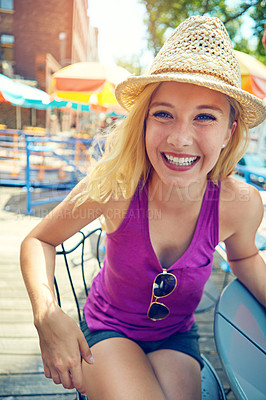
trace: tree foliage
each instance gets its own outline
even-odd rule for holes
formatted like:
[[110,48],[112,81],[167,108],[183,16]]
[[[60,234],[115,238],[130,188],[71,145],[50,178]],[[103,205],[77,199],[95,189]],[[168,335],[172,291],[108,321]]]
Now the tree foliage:
[[139,55],[135,55],[133,54],[132,56],[127,58],[123,57],[117,58],[116,60],[116,64],[124,68],[130,72],[132,74],[138,75],[142,74],[144,66],[141,63],[141,54]]
[[[139,2],[145,6],[146,12],[145,22],[147,29],[148,48],[152,51],[155,56],[159,50],[172,29],[173,29],[181,22],[188,17],[194,15],[206,15],[215,16],[221,19],[225,26],[235,47],[240,50],[258,56],[262,61],[266,61],[265,49],[262,44],[261,39],[263,34],[266,12],[266,0],[250,0],[246,1],[242,0],[237,1],[227,0],[139,0]],[[244,20],[247,25],[249,20],[254,26],[250,28],[251,30],[252,41],[244,37],[243,32],[243,24]],[[250,47],[252,42],[255,48]]]

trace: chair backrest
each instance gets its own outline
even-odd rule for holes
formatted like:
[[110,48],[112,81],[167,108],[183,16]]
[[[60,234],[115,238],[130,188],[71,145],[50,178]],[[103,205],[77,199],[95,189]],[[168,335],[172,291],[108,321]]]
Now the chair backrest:
[[218,354],[227,376],[234,395],[238,400],[246,399],[266,400],[266,310],[242,284],[236,279],[229,284],[222,293],[215,310],[214,329],[215,340]]
[[[101,228],[99,227],[85,233],[80,230],[76,236],[76,241],[69,246],[66,242],[62,243],[56,253],[57,256],[62,256],[63,258],[76,306],[79,322],[82,320],[81,307],[88,295],[90,282],[85,271],[87,261],[93,258],[97,260],[98,268],[101,268],[103,257],[101,249],[102,245],[103,233]],[[82,286],[83,293],[79,295],[77,289],[78,282],[72,277],[74,273],[73,268],[80,267],[81,278]],[[58,282],[57,283],[56,276],[54,282],[58,303],[61,307],[61,299]]]

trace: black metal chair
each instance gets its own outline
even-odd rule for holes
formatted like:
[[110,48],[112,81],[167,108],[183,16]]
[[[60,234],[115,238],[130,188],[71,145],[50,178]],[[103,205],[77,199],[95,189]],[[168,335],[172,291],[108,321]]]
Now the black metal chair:
[[[81,238],[73,245],[69,249],[66,243],[61,244],[60,248],[57,252],[57,257],[63,257],[69,282],[76,306],[79,325],[84,317],[83,316],[81,311],[89,291],[90,281],[86,275],[86,265],[90,259],[96,260],[97,268],[101,268],[104,254],[104,235],[101,228],[98,227],[86,233],[80,231]],[[226,400],[226,398],[224,390],[220,380],[215,370],[203,354],[204,367],[201,372],[202,388],[202,399],[217,400]],[[59,305],[61,306],[60,284],[55,277],[55,288]],[[79,400],[86,400],[87,397],[77,392],[75,398]],[[78,284],[77,280],[82,282],[81,288]],[[89,248],[87,250],[86,248],[87,243]],[[77,251],[80,254],[77,256]]]
[[[84,293],[87,298],[90,284],[86,279],[85,266],[86,261],[89,259],[95,258],[97,261],[100,270],[103,258],[100,251],[100,245],[102,237],[102,229],[99,227],[85,233],[82,231],[77,232],[82,236],[71,248],[67,249],[65,243],[60,244],[61,250],[57,250],[56,255],[59,256],[63,256],[68,277],[74,299],[76,306],[78,316],[79,324],[82,320],[82,315],[81,310],[82,306],[81,301],[84,305],[85,298]],[[81,276],[83,284],[83,293],[80,293],[80,297],[78,297],[77,290],[74,280],[72,276],[73,274],[71,270],[72,266],[80,267]],[[54,281],[55,287],[58,303],[61,308],[61,298],[59,288],[56,277],[55,277]],[[85,247],[87,239],[93,239],[89,242],[90,246],[91,254],[86,254]],[[78,249],[80,252],[80,259],[73,258],[73,253]]]

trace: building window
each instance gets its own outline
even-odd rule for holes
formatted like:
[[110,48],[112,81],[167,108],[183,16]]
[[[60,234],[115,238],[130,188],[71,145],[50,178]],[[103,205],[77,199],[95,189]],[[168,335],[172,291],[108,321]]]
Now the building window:
[[13,0],[0,0],[0,8],[6,10],[12,10],[14,9]]
[[14,36],[9,34],[3,34],[0,36],[1,46],[1,60],[12,61],[14,61]]
[[2,34],[1,37],[1,43],[10,44],[14,44],[14,35],[8,34]]

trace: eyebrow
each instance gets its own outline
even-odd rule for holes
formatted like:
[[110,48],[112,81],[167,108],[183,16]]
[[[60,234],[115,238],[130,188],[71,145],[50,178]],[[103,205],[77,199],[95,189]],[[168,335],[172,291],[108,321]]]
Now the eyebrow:
[[196,108],[200,110],[203,109],[208,109],[220,112],[222,114],[223,114],[223,110],[219,107],[214,105],[201,105]]
[[[213,105],[200,105],[196,107],[197,110],[208,109],[219,112],[221,114],[223,114],[223,112],[221,108],[217,106]],[[165,106],[174,109],[174,107],[171,103],[163,102],[154,102],[150,104],[150,108],[158,106]]]
[[152,102],[150,105],[150,109],[151,107],[162,106],[166,106],[171,108],[175,108],[174,107],[171,103],[163,102]]

